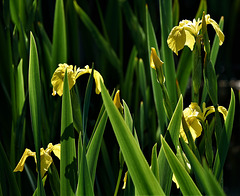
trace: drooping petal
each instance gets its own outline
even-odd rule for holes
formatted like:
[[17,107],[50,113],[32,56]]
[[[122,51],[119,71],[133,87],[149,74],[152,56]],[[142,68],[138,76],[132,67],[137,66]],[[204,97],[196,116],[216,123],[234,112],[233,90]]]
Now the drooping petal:
[[183,27],[181,27],[177,26],[173,28],[170,33],[167,40],[168,45],[171,50],[177,54],[175,55],[178,55],[178,51],[184,48],[184,46],[186,42],[186,35],[185,31]]
[[60,159],[61,149],[61,145],[59,144],[57,144],[53,146],[53,152],[55,155],[56,156]]
[[205,120],[207,116],[215,112],[215,110],[214,106],[210,106],[206,108],[204,112],[205,114],[204,113]]
[[75,74],[73,70],[73,66],[71,64],[70,66],[65,63],[63,64],[59,64],[59,66],[55,71],[53,75],[51,81],[52,86],[53,84],[53,91],[52,95],[55,96],[57,93],[60,96],[62,96],[63,92],[63,87],[65,71],[67,70],[68,77],[69,89],[71,89],[75,83],[76,82],[75,78]]
[[35,157],[36,155],[36,153],[31,151],[30,149],[26,148],[19,162],[14,170],[14,172],[20,171],[21,172],[23,171],[25,162],[28,156],[32,156]]
[[186,39],[185,45],[189,47],[192,52],[195,44],[195,38],[192,33],[186,30],[185,29]]
[[211,24],[214,29],[215,30],[217,35],[219,38],[219,45],[222,45],[224,41],[225,38],[223,33],[218,24],[212,19],[211,19],[209,14],[205,16],[206,22],[206,24]]
[[[95,91],[96,94],[99,94],[101,91],[100,81],[104,82],[102,81],[104,81],[102,76],[101,75],[98,71],[94,70],[93,76],[95,81],[96,86]],[[76,79],[82,75],[87,73],[90,74],[91,74],[92,70],[93,69],[90,69],[88,65],[83,69],[79,69],[77,70]]]
[[224,121],[225,119],[226,121],[226,117],[228,113],[228,112],[226,108],[222,106],[218,106],[218,111],[223,114]]
[[48,169],[53,161],[52,158],[48,152],[47,152],[42,148],[40,149],[40,153],[41,169],[41,176],[43,177],[46,172],[47,170],[48,172]]
[[189,125],[189,129],[193,138],[194,142],[195,140],[195,139],[201,135],[202,130],[202,126],[198,119],[195,117],[191,117],[187,119],[187,124]]

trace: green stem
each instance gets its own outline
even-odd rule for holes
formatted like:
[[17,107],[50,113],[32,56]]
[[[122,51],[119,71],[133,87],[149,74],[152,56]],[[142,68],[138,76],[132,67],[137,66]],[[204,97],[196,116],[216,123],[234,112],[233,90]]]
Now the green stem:
[[118,176],[117,182],[114,194],[114,196],[117,196],[118,191],[121,180],[123,169],[123,167],[120,167],[119,171]]

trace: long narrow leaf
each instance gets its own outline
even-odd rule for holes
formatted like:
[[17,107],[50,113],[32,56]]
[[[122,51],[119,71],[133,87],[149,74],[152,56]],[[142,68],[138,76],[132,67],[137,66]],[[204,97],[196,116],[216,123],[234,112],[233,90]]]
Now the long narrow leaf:
[[176,80],[175,65],[174,63],[173,54],[167,44],[167,39],[172,27],[172,1],[160,0],[159,1],[160,16],[161,34],[162,52],[163,56],[163,60],[165,64],[164,68],[166,81],[166,85],[168,90],[168,93],[172,103],[173,108],[174,108],[176,103],[177,103],[177,99]]
[[159,196],[159,194],[164,195],[163,191],[152,172],[145,158],[136,141],[121,115],[114,104],[103,83],[101,81],[101,87],[102,91],[101,93],[103,100],[105,106],[116,137],[128,168],[130,174],[134,184],[139,194],[146,195],[154,194]]
[[78,183],[76,193],[77,196],[83,195],[87,195],[91,196],[94,195],[93,189],[93,185],[88,167],[87,161],[86,159],[85,146],[83,146],[81,138],[81,134],[79,134],[78,151],[78,165],[79,163],[78,170],[79,171],[78,178]]
[[233,126],[234,117],[235,111],[235,96],[233,91],[231,88],[231,98],[228,110],[228,113],[225,121],[224,126],[222,130],[223,133],[222,134],[215,159],[214,166],[213,170],[216,177],[219,180],[227,155],[228,150],[230,143]]
[[[179,99],[178,103],[174,112],[171,120],[168,126],[166,137],[173,145],[175,149],[177,149],[179,134],[180,130],[180,126],[182,117],[183,106],[183,102],[182,95]],[[172,181],[172,172],[170,168],[163,150],[163,148],[161,148],[158,156],[159,172],[160,183],[164,190],[167,195],[170,194],[171,187]]]
[[[28,80],[29,90],[29,98],[30,110],[33,134],[36,153],[37,161],[37,165],[38,171],[42,170],[40,169],[40,157],[41,127],[41,87],[40,80],[39,65],[37,48],[36,43],[34,37],[32,33],[30,33],[30,45],[29,66],[29,76]],[[39,172],[38,173],[38,195],[45,195],[45,194],[42,183],[41,176],[40,172]]]
[[58,63],[65,63],[67,60],[67,49],[66,30],[65,20],[64,7],[63,0],[56,0],[55,10],[54,17],[53,37],[52,56],[52,62],[50,66],[51,70],[51,74],[50,72],[51,75],[56,68]]
[[201,195],[201,193],[197,187],[188,173],[177,158],[169,146],[166,142],[164,138],[162,136],[161,140],[162,142],[162,146],[167,159],[170,166],[175,176],[180,187],[180,189],[183,195]]
[[[163,97],[160,85],[159,84],[157,81],[157,78],[156,71],[154,70],[149,66],[151,76],[151,80],[152,84],[154,101],[157,114],[160,125],[160,129],[163,134],[166,124],[166,115],[164,111],[163,101]],[[156,37],[153,26],[151,20],[148,10],[147,5],[146,8],[146,15],[147,33],[148,52],[149,62],[150,60],[150,55],[151,47],[153,47],[156,49],[158,56],[159,54],[158,46],[157,42]]]
[[76,155],[75,142],[73,124],[72,108],[70,95],[68,81],[67,76],[67,72],[65,73],[64,82],[63,92],[62,103],[62,108],[61,129],[61,151],[60,172],[60,195],[64,196],[67,195],[74,195],[76,187],[76,181],[77,181],[76,177],[77,173],[76,168],[77,164]]
[[209,178],[209,173],[203,168],[201,164],[198,160],[194,154],[188,146],[183,140],[181,137],[181,143],[188,159],[195,174],[197,178],[201,184],[204,189],[206,194],[211,195],[225,195],[222,189],[216,179],[217,178]]
[[108,117],[106,111],[105,111],[102,116],[95,131],[95,133],[88,148],[87,154],[86,155],[88,166],[91,176],[92,181],[94,182],[96,170],[98,158],[100,150],[101,144],[102,144],[102,140],[105,128]]

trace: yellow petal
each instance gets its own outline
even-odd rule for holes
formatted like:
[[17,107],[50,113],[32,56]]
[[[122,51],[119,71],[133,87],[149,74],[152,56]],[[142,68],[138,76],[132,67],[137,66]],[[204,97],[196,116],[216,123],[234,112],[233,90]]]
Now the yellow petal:
[[172,180],[176,185],[177,189],[179,189],[179,185],[176,178],[174,174],[173,173]]
[[61,145],[59,144],[57,144],[53,146],[53,151],[56,157],[57,156],[60,160],[61,149]]
[[186,40],[185,45],[189,47],[191,50],[192,52],[195,44],[195,38],[189,31],[185,31],[186,36]]
[[123,183],[124,181],[122,189],[125,189],[126,187],[127,178],[128,174],[128,171],[127,171],[124,176]]
[[219,106],[218,109],[219,112],[223,114],[224,121],[225,119],[226,121],[226,117],[228,112],[226,108],[222,106]]
[[[96,86],[95,91],[96,94],[99,94],[101,91],[100,81],[104,82],[103,78],[99,72],[95,70],[94,71],[93,75],[95,82]],[[91,74],[92,70],[93,69],[90,69],[88,65],[83,69],[78,69],[77,72],[76,79],[82,75],[87,73],[90,74]]]
[[216,33],[219,38],[219,45],[222,45],[224,41],[225,38],[223,33],[218,24],[212,19],[211,19],[209,14],[205,16],[206,22],[206,24],[211,24],[216,32]]
[[63,64],[59,64],[59,66],[55,71],[53,75],[51,81],[52,86],[53,84],[53,91],[52,95],[55,96],[56,94],[56,93],[60,96],[62,96],[63,92],[63,87],[65,71],[67,70],[68,77],[69,89],[71,89],[75,83],[76,82],[75,75],[76,74],[73,70],[73,66],[71,64],[70,66],[65,63]]
[[155,48],[152,47],[151,50],[150,62],[150,66],[154,69],[156,69],[156,67],[162,67],[163,63],[158,56],[156,52]]
[[123,107],[121,103],[120,96],[120,91],[118,90],[115,95],[114,98],[114,103],[115,105],[122,114],[123,112]]
[[[165,79],[163,71],[163,66],[162,68],[163,63],[158,56],[156,52],[155,48],[151,48],[150,64],[151,67],[156,70],[157,74],[157,78],[159,83],[162,84],[165,82]],[[141,58],[140,60],[142,60]]]
[[202,129],[201,123],[199,121],[196,117],[191,117],[187,119],[187,124],[189,125],[189,129],[193,138],[194,142],[195,140],[195,139],[201,135]]
[[185,31],[183,27],[182,27],[177,26],[173,28],[170,33],[167,40],[168,45],[171,50],[177,54],[175,55],[178,55],[178,51],[182,49],[183,49],[184,46],[186,42],[186,35]]
[[188,143],[187,137],[183,128],[182,122],[181,124],[180,131],[180,135],[185,142]]
[[204,115],[205,120],[207,116],[215,112],[215,108],[212,106],[210,106],[206,108],[204,112],[205,114]]
[[42,148],[40,149],[40,153],[41,169],[41,176],[43,177],[46,171],[48,171],[48,169],[50,166],[53,160],[52,159],[52,158],[48,152],[47,152]]
[[19,162],[14,170],[14,172],[20,171],[21,172],[23,171],[25,162],[28,156],[32,156],[35,157],[36,155],[36,153],[31,151],[31,150],[26,148]]

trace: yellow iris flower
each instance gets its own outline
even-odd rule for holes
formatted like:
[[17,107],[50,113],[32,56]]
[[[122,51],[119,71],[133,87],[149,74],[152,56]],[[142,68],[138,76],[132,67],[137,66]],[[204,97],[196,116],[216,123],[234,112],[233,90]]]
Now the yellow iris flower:
[[[40,149],[40,153],[41,171],[41,176],[43,177],[46,171],[48,171],[48,169],[53,161],[51,154],[52,150],[54,154],[60,159],[60,144],[53,145],[50,142],[45,150],[42,148]],[[37,163],[36,156],[36,152],[32,152],[30,149],[26,148],[19,162],[14,170],[14,172],[20,171],[21,172],[23,171],[25,162],[28,157],[30,156],[34,157],[36,163]]]
[[[88,65],[84,68],[82,69],[74,67],[65,63],[63,64],[59,64],[59,66],[55,71],[52,77],[51,82],[53,86],[53,91],[52,95],[54,96],[57,94],[60,96],[62,96],[63,92],[63,87],[65,71],[67,70],[68,77],[69,89],[71,89],[75,84],[78,77],[86,73],[91,74],[92,70],[93,69],[90,69]],[[95,80],[96,86],[95,90],[96,94],[99,94],[101,92],[100,81],[101,79],[103,83],[103,79],[101,75],[98,71],[94,70],[93,76]]]
[[[207,116],[215,112],[215,108],[212,106],[206,107],[205,103],[203,103],[203,112],[201,109],[198,105],[197,103],[192,102],[185,110],[184,108],[183,114],[189,129],[194,140],[201,135],[202,129],[202,128],[201,122],[204,122],[205,121]],[[227,110],[226,108],[222,106],[218,106],[218,111],[222,114],[225,121],[227,114]],[[188,143],[187,137],[184,130],[182,125],[181,124],[180,133],[180,134],[185,141],[186,142]]]
[[[179,25],[174,27],[171,31],[168,37],[167,42],[170,49],[178,55],[178,51],[180,51],[185,45],[189,47],[192,51],[193,49],[195,44],[195,40],[196,38],[199,34],[199,32],[202,28],[202,20],[198,19],[197,22],[194,18],[193,21],[187,20],[183,20],[179,22]],[[219,26],[213,19],[211,19],[209,14],[205,16],[206,24],[211,24],[216,32],[216,33],[219,38],[219,46],[220,44],[221,46],[224,41],[224,35]]]

